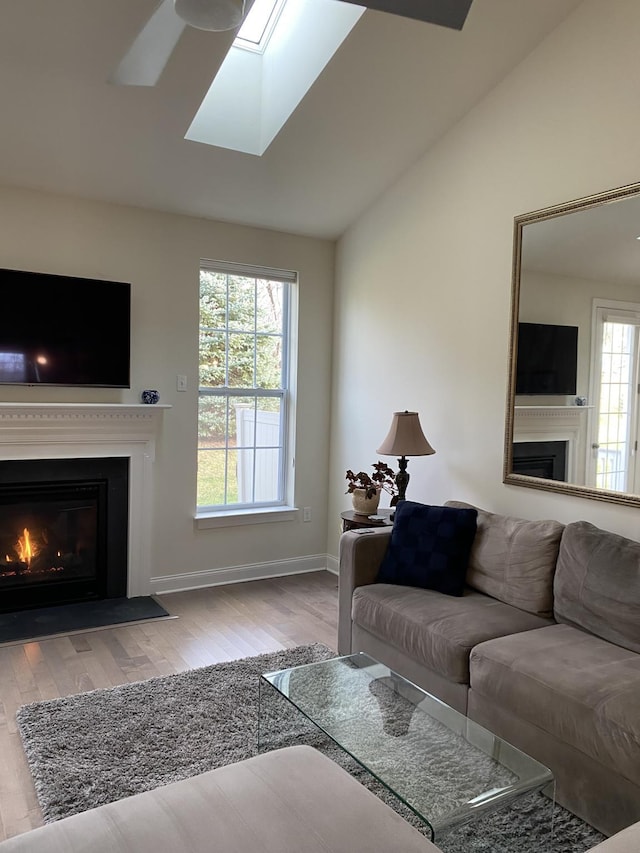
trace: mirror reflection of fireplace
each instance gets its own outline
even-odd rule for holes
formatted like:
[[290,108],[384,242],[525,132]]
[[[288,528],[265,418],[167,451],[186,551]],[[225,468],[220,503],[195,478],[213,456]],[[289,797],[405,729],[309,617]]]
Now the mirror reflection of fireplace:
[[567,481],[567,441],[526,441],[513,443],[513,463],[512,467],[513,473],[535,477],[560,481]]
[[128,458],[106,458],[0,461],[0,613],[53,605],[125,596],[127,575],[128,476]]

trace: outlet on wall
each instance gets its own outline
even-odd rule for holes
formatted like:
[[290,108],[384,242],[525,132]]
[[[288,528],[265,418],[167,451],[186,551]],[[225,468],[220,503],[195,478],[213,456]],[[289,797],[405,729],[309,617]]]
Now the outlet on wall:
[[304,507],[303,510],[303,522],[310,522],[312,518],[312,508],[310,507]]

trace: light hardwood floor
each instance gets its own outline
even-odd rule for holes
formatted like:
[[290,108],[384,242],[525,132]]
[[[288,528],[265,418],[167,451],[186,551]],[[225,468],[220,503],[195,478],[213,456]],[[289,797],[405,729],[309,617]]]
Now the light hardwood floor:
[[215,587],[208,589],[157,596],[158,600],[176,619],[154,621],[0,647],[0,840],[19,834],[43,823],[15,719],[16,710],[23,704],[173,673],[214,663],[314,642],[321,642],[335,650],[337,645],[337,577],[327,572],[315,572],[301,575]]

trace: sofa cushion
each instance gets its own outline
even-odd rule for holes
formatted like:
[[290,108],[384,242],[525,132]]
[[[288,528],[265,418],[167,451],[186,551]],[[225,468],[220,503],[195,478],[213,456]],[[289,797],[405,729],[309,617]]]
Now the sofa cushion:
[[554,583],[554,615],[557,621],[575,625],[618,645],[640,653],[640,543],[601,529],[585,521],[568,524],[563,533]]
[[[527,520],[499,514],[476,508],[478,512],[476,535],[471,550],[466,582],[472,588],[526,611],[542,616],[551,616],[553,609],[553,580],[561,537],[565,525],[555,520]],[[457,501],[447,501],[445,505],[455,507],[469,507],[473,505]]]
[[405,586],[378,583],[355,588],[352,601],[352,619],[354,623],[403,652],[422,665],[453,682],[469,684],[469,653],[474,645],[487,639],[537,628],[550,624],[550,620],[527,613],[467,588],[463,597],[444,596],[434,591]]
[[473,508],[456,508],[440,506],[432,506],[406,500],[398,504],[390,540],[377,577],[379,582],[405,585],[435,590],[448,595],[461,596],[463,592],[470,551],[475,536],[477,511]]
[[636,784],[640,784],[640,713],[640,656],[566,624],[559,624],[479,644],[471,652],[471,690],[498,706],[508,708],[511,714],[550,734],[617,772]]

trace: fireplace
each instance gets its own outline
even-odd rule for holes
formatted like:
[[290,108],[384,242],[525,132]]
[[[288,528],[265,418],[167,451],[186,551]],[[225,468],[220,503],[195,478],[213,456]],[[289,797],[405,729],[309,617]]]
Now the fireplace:
[[[47,460],[63,462],[73,460],[102,464],[104,459],[117,459],[120,465],[128,466],[128,513],[126,598],[148,596],[153,590],[152,569],[152,513],[155,447],[165,413],[172,407],[165,404],[147,405],[136,403],[70,403],[0,402],[0,460],[26,462]],[[108,527],[109,554],[112,554],[115,533]],[[2,482],[16,482],[15,478],[2,475]],[[115,510],[110,509],[111,522]],[[113,573],[110,565],[107,573]]]
[[125,457],[6,460],[0,462],[0,612],[9,612],[50,605],[127,596],[129,459]]
[[517,474],[561,481],[567,481],[567,441],[524,441],[513,443],[513,458],[512,471]]

